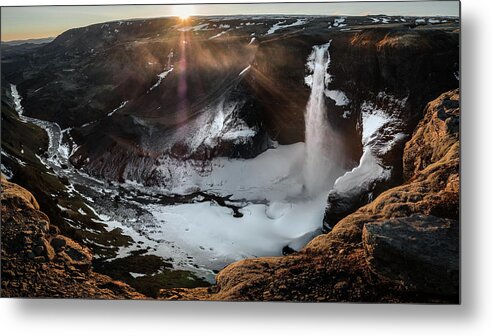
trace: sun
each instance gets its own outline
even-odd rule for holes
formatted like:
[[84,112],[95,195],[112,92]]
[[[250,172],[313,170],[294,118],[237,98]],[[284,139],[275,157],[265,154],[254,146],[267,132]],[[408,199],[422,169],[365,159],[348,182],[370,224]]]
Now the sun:
[[192,5],[174,5],[172,8],[172,13],[173,15],[178,17],[181,21],[185,21],[189,19],[192,14],[193,16],[194,10],[194,6]]

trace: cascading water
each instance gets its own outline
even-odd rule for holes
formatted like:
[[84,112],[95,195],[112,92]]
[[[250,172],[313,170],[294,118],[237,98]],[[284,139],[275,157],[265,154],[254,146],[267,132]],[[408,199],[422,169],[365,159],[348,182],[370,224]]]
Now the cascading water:
[[330,64],[330,55],[328,50],[331,42],[314,47],[312,52],[308,59],[307,68],[313,73],[306,78],[306,82],[312,89],[305,113],[305,146],[306,150],[304,172],[304,181],[307,193],[310,195],[316,195],[332,187],[339,166],[341,151],[337,138],[328,120],[325,102],[325,90],[332,78],[327,71]]

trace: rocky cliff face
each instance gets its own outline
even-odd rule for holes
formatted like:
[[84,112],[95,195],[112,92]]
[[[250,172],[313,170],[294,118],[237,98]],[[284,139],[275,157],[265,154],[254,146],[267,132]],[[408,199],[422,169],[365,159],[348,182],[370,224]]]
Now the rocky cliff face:
[[1,231],[2,242],[1,259],[1,297],[45,297],[126,299],[142,299],[146,297],[137,292],[128,285],[92,271],[92,254],[90,250],[67,237],[59,234],[58,228],[50,223],[49,219],[44,213],[40,211],[38,203],[31,193],[15,184],[5,181],[2,176],[1,185],[2,190],[1,203],[2,222]]
[[[304,141],[304,115],[310,89],[305,83],[307,59],[313,46],[331,41],[330,54],[332,59],[329,71],[332,79],[326,101],[330,121],[338,131],[346,158],[345,168],[350,169],[357,165],[363,151],[361,128],[362,110],[387,109],[402,124],[379,138],[387,142],[397,134],[411,134],[424,104],[441,92],[454,88],[457,82],[453,74],[458,70],[458,49],[459,35],[455,20],[447,20],[435,25],[415,25],[416,18],[387,18],[383,21],[366,17],[339,18],[335,17],[241,17],[237,18],[197,18],[185,23],[170,19],[157,19],[113,22],[68,30],[49,44],[33,49],[28,55],[10,49],[2,56],[3,68],[7,80],[17,83],[27,115],[56,122],[66,131],[65,139],[72,149],[71,162],[91,174],[114,180],[130,179],[153,185],[166,178],[156,168],[169,156],[182,159],[206,160],[218,156],[252,158],[268,148],[270,138],[286,144]],[[401,181],[402,141],[397,141],[392,148],[377,155],[384,165],[394,167],[388,187]],[[345,215],[368,200],[361,200],[349,208],[332,207],[331,218],[337,212]],[[376,194],[385,188],[374,187],[372,191]]]
[[459,302],[459,216],[459,138],[458,134],[459,116],[459,92],[455,90],[443,94],[426,106],[423,119],[406,145],[403,160],[404,170],[410,175],[404,184],[385,191],[373,201],[340,221],[330,233],[317,237],[299,252],[285,257],[250,259],[231,264],[219,273],[215,290],[207,289],[162,291],[161,297],[179,299],[328,301],[445,302]]
[[426,104],[440,93],[456,87],[455,69],[458,64],[458,32],[449,30],[427,31],[408,29],[396,29],[378,28],[359,32],[348,41],[340,46],[341,50],[333,50],[334,56],[343,55],[342,67],[333,68],[334,82],[346,93],[352,103],[345,107],[349,109],[351,118],[358,125],[354,129],[364,132],[364,119],[384,110],[383,116],[388,120],[367,140],[354,141],[354,137],[344,140],[352,145],[352,152],[359,153],[361,149],[370,151],[383,167],[389,168],[390,175],[382,180],[366,181],[364,188],[355,187],[351,190],[341,190],[336,187],[330,192],[325,217],[325,224],[332,226],[344,217],[371,201],[383,191],[404,181],[402,159],[405,141],[409,139],[416,125],[422,118],[422,112]]

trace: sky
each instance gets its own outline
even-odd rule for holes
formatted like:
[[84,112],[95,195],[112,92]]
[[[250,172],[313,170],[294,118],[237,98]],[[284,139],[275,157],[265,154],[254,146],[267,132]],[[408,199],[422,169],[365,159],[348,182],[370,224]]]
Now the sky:
[[146,5],[56,6],[8,7],[1,7],[1,41],[48,37],[54,37],[71,28],[115,20],[137,18],[145,18],[186,15],[216,15],[261,14],[284,14],[339,15],[362,15],[375,14],[421,16],[459,16],[459,1],[418,1],[416,2],[389,2],[301,3],[279,3],[247,4],[243,3],[233,4],[206,4],[176,5]]

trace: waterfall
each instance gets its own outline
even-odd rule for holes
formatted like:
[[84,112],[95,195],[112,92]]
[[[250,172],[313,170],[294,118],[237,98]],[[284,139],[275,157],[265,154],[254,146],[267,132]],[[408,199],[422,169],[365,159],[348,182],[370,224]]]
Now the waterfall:
[[339,141],[328,121],[325,103],[325,90],[330,82],[332,77],[327,73],[330,62],[330,58],[329,49],[331,41],[327,43],[319,46],[314,46],[311,54],[308,59],[307,68],[313,73],[306,77],[306,84],[310,85],[312,89],[305,113],[305,146],[306,152],[305,157],[304,176],[305,187],[308,194],[312,195],[316,195],[331,188],[336,178],[336,174],[339,169],[339,165],[342,148],[339,145]]

